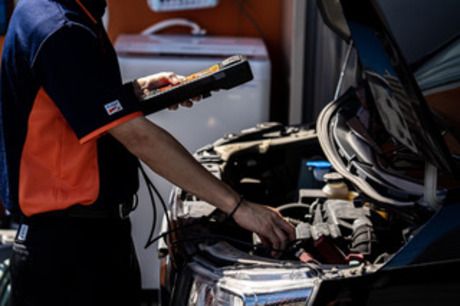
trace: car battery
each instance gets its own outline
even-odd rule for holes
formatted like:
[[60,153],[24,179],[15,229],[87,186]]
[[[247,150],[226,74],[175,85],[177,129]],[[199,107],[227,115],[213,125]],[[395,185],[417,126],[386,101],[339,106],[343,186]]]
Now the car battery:
[[[226,134],[235,132],[269,120],[271,65],[266,47],[260,39],[250,38],[174,35],[120,35],[115,44],[123,81],[128,82],[147,75],[165,71],[170,71],[182,75],[189,75],[218,63],[233,55],[241,55],[248,59],[253,75],[253,80],[232,89],[212,92],[212,96],[197,103],[190,109],[181,107],[176,111],[164,110],[147,116],[148,119],[168,131],[191,152],[220,138]],[[143,288],[158,288],[157,271],[159,264],[153,249],[143,250],[150,230],[152,214],[147,190],[141,178],[139,197],[139,208],[132,214],[133,226],[133,236],[142,270]],[[149,177],[167,203],[172,185],[151,171],[147,170]],[[163,214],[158,214],[158,226]],[[161,212],[159,205],[157,210]]]

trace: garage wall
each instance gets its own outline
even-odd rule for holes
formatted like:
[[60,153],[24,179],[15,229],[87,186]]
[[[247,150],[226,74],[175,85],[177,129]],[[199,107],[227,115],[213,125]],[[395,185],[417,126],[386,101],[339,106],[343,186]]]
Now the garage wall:
[[[161,20],[172,18],[185,18],[193,20],[208,30],[209,35],[243,36],[247,37],[262,36],[267,45],[272,62],[272,89],[271,120],[286,122],[287,116],[287,86],[286,69],[282,59],[282,22],[283,0],[221,0],[217,8],[169,13],[160,13],[151,11],[147,4],[147,0],[108,0],[110,16],[109,34],[113,40],[121,33],[136,33]],[[181,28],[175,31],[183,31]]]

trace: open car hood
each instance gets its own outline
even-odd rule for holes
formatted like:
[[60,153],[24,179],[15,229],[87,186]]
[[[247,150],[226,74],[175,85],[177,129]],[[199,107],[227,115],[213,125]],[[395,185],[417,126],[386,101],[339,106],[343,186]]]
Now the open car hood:
[[[319,0],[319,7],[327,24],[342,37],[349,35],[357,50],[364,76],[367,81],[375,105],[385,129],[400,143],[438,168],[450,172],[454,172],[454,163],[440,132],[434,121],[432,114],[410,69],[393,35],[390,30],[378,1],[374,0]],[[344,19],[348,28],[344,27]]]

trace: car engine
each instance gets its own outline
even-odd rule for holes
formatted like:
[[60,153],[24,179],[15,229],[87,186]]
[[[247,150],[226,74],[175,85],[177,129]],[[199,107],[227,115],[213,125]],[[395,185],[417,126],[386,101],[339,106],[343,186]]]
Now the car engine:
[[395,246],[388,245],[390,241],[401,241],[403,237],[394,233],[389,234],[389,215],[385,211],[374,209],[370,203],[362,203],[358,201],[352,201],[341,199],[318,199],[310,204],[300,203],[286,204],[277,208],[296,228],[296,239],[287,251],[291,253],[286,257],[296,258],[302,262],[313,262],[325,264],[354,264],[366,261],[375,261],[378,257],[382,258],[393,250]]
[[[238,137],[238,142],[232,143],[232,135],[198,152],[196,157],[210,172],[230,185],[248,200],[269,205],[277,209],[296,229],[296,239],[290,242],[286,249],[273,256],[273,250],[262,244],[258,237],[239,228],[233,220],[227,220],[224,214],[208,204],[180,189],[176,190],[172,215],[176,229],[169,237],[171,245],[183,251],[172,252],[178,256],[182,254],[195,254],[206,245],[211,245],[224,241],[245,254],[259,258],[274,259],[281,262],[297,262],[303,264],[316,264],[323,268],[377,265],[383,263],[411,238],[411,234],[428,218],[423,209],[419,210],[413,206],[409,209],[397,208],[377,202],[367,197],[331,167],[323,155],[315,135],[310,131],[299,129],[285,129],[275,125],[267,127],[252,140],[250,131],[245,135],[244,142]],[[269,135],[268,141],[260,134]]]

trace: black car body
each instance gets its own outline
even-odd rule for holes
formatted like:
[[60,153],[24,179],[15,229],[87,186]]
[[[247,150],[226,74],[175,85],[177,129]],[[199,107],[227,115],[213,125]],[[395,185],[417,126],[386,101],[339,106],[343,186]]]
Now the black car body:
[[[169,220],[164,225],[165,238],[159,248],[162,260],[161,279],[162,305],[460,305],[460,240],[459,159],[455,149],[458,139],[457,114],[434,112],[440,105],[430,106],[420,88],[423,83],[425,94],[458,93],[460,76],[459,72],[460,42],[457,36],[415,64],[408,65],[387,23],[378,0],[325,0],[318,3],[326,23],[346,40],[352,41],[358,53],[360,66],[360,82],[324,108],[318,118],[315,129],[288,127],[276,123],[264,124],[223,138],[197,152],[196,157],[208,170],[252,201],[267,204],[277,208],[296,228],[297,239],[277,258],[270,256],[271,251],[259,243],[258,237],[243,230],[210,205],[178,188],[173,191]],[[436,73],[429,73],[443,65],[451,67]],[[419,72],[419,81],[413,76],[416,68]],[[446,57],[453,68],[445,63]]]

